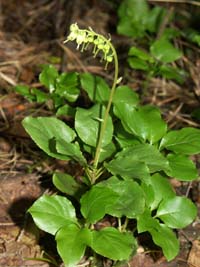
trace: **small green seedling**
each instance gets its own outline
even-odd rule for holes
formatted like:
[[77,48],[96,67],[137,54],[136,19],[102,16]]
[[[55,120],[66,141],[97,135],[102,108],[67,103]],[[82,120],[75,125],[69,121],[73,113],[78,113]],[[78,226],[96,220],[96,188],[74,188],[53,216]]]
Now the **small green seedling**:
[[[86,108],[77,106],[75,112],[73,128],[56,117],[28,117],[23,120],[23,126],[38,146],[50,156],[62,160],[79,162],[82,175],[78,180],[67,173],[55,172],[53,176],[53,184],[63,195],[42,195],[29,209],[35,223],[42,230],[55,236],[58,252],[65,266],[76,266],[81,260],[88,266],[94,266],[101,264],[101,260],[109,258],[112,266],[123,264],[131,258],[136,252],[138,235],[149,231],[155,244],[161,247],[165,256],[168,261],[172,260],[179,252],[179,242],[173,229],[182,229],[194,220],[197,214],[197,209],[190,199],[183,196],[177,196],[170,182],[171,176],[181,181],[192,181],[198,177],[197,169],[190,156],[200,152],[200,130],[188,127],[180,130],[169,130],[166,123],[161,117],[159,109],[149,105],[140,106],[138,95],[126,85],[119,86],[118,67],[118,61],[116,51],[110,40],[92,30],[79,29],[78,24],[72,24],[67,41],[75,41],[82,52],[92,46],[94,56],[101,56],[106,65],[113,62],[115,68],[113,84],[110,90],[102,80],[87,73],[80,74],[82,91],[89,96],[90,105]],[[51,83],[51,77],[45,83]]]

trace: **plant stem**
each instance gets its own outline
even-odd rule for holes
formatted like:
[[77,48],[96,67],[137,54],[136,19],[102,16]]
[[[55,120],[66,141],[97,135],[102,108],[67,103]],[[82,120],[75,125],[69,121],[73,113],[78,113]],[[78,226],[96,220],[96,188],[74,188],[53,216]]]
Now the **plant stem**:
[[94,169],[97,169],[100,155],[101,151],[102,143],[106,128],[109,115],[109,113],[111,106],[113,98],[118,80],[118,59],[116,51],[113,45],[110,43],[113,54],[115,69],[113,84],[111,90],[109,100],[106,109],[105,113],[101,127],[100,134],[99,133],[99,138],[96,150],[94,161],[93,165]]

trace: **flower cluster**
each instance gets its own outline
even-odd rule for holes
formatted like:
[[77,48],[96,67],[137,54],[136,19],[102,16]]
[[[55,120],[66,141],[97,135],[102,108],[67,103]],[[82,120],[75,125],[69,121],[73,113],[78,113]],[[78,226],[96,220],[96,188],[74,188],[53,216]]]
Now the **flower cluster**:
[[77,23],[70,25],[70,33],[67,38],[64,42],[65,43],[69,41],[76,41],[77,45],[77,49],[79,49],[81,45],[81,51],[83,51],[87,49],[90,44],[94,44],[93,54],[95,58],[100,51],[102,55],[102,58],[106,63],[105,69],[109,63],[113,61],[113,52],[112,47],[110,41],[110,39],[107,39],[101,35],[95,33],[90,27],[89,30],[83,30],[78,27]]

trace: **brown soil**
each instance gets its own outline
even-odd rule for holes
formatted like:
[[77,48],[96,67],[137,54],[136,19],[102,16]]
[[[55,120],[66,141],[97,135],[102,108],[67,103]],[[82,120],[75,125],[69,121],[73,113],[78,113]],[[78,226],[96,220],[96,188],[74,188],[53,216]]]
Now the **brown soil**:
[[[26,211],[41,194],[47,191],[52,191],[51,174],[55,169],[63,171],[73,167],[64,162],[52,160],[47,157],[34,145],[21,126],[21,120],[29,114],[52,114],[43,106],[29,102],[13,91],[13,86],[22,83],[37,88],[41,88],[38,79],[41,64],[56,62],[57,68],[61,71],[88,71],[105,77],[109,83],[112,78],[112,72],[105,73],[102,66],[90,57],[83,56],[71,45],[64,47],[62,42],[68,31],[69,25],[73,22],[77,21],[81,27],[91,26],[95,31],[106,34],[110,32],[116,47],[123,51],[129,43],[129,39],[116,34],[115,27],[117,19],[113,5],[107,1],[86,0],[62,1],[34,0],[36,1],[14,0],[7,1],[3,0],[0,4],[0,146],[0,267],[41,267],[50,267],[49,263],[35,260],[34,258],[53,257],[59,262],[54,245],[49,245],[51,241],[50,237],[39,231],[34,225],[30,217]],[[178,128],[184,126],[200,127],[199,122],[191,119],[190,112],[199,106],[200,87],[199,68],[200,62],[198,49],[195,50],[193,60],[184,57],[182,65],[190,74],[189,81],[182,86],[156,78],[150,80],[148,90],[140,92],[143,82],[141,77],[128,69],[124,60],[126,53],[119,54],[121,65],[120,71],[123,75],[126,68],[125,81],[140,94],[144,103],[154,104],[160,107],[166,120],[172,128]],[[172,181],[176,191],[180,194],[189,196],[198,206],[199,215],[194,223],[177,233],[181,242],[181,251],[175,260],[167,263],[159,249],[151,249],[143,245],[139,246],[137,255],[130,262],[130,266],[137,267],[200,267],[200,182],[185,183]],[[199,167],[200,161],[198,156],[194,159]],[[50,255],[45,255],[44,251]]]

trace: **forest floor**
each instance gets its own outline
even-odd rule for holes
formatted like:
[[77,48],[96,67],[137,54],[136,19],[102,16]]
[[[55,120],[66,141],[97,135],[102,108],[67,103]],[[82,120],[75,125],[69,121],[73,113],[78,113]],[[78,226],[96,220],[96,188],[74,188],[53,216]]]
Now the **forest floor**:
[[[199,73],[200,59],[198,50],[195,61],[188,65],[191,81],[183,86],[158,78],[150,79],[147,90],[142,90],[143,78],[129,69],[125,60],[128,46],[130,39],[116,34],[117,15],[112,5],[107,1],[98,1],[92,0],[56,1],[34,0],[36,1],[14,0],[7,1],[3,0],[0,6],[0,152],[0,267],[7,267],[11,266],[20,267],[45,267],[54,266],[49,263],[35,260],[34,258],[40,258],[48,253],[48,257],[58,259],[53,241],[50,236],[40,232],[34,225],[30,217],[26,212],[35,199],[45,192],[50,192],[54,189],[51,180],[51,175],[56,170],[64,171],[74,167],[64,162],[49,158],[40,151],[25,132],[21,125],[22,119],[26,116],[32,114],[52,115],[50,111],[43,105],[28,102],[25,98],[14,92],[13,87],[18,84],[25,84],[35,88],[43,88],[38,81],[38,75],[41,69],[41,65],[52,63],[61,71],[85,71],[105,77],[109,83],[112,79],[112,72],[104,73],[104,67],[91,58],[86,58],[70,45],[65,47],[62,42],[67,35],[69,26],[73,22],[77,22],[81,28],[90,26],[97,32],[107,35],[108,31],[112,36],[113,42],[119,50],[120,71],[128,85],[141,95],[142,102],[157,105],[171,128],[178,128],[185,126],[200,127],[200,122],[192,119],[190,113],[200,105],[200,78]],[[199,212],[198,216],[194,222],[186,228],[177,232],[181,245],[180,253],[172,262],[167,262],[160,251],[153,251],[145,242],[139,246],[137,255],[129,262],[131,267],[200,267],[200,180],[191,183],[172,181],[177,194],[189,196],[197,205]],[[196,155],[195,162],[200,168],[200,158]]]

